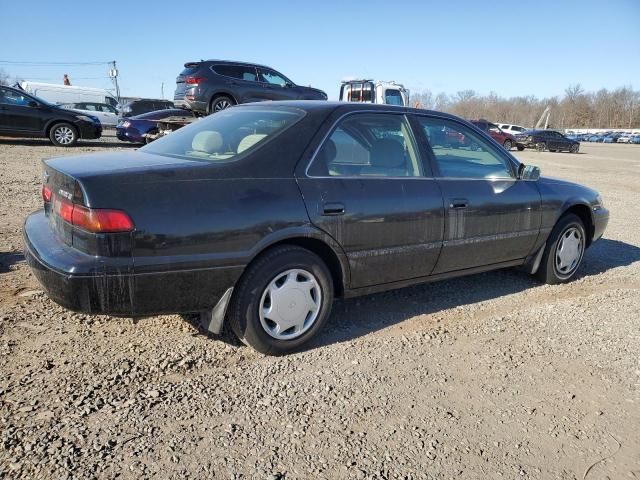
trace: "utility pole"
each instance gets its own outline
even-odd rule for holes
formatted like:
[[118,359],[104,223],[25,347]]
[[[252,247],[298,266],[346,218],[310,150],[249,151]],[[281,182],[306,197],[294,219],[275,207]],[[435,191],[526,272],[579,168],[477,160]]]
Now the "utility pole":
[[164,82],[162,82],[161,85],[161,99],[165,100],[163,99],[165,98],[164,96]]
[[120,103],[121,99],[120,95],[120,91],[118,83],[118,71],[116,66],[116,62],[115,60],[111,62],[109,62],[110,67],[109,71],[109,75],[113,82],[115,87],[116,93],[116,97],[119,103]]

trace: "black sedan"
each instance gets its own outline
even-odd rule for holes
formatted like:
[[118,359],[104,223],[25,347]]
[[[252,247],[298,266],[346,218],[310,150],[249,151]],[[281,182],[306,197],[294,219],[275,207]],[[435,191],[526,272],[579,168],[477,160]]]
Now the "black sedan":
[[87,114],[82,114],[53,105],[37,97],[28,94],[20,89],[4,86],[0,86],[0,135],[12,137],[40,137],[49,138],[52,143],[57,146],[68,147],[75,145],[79,139],[95,139],[100,138],[102,131],[102,126],[98,118]]
[[[539,177],[539,168],[522,164],[470,123],[448,114],[391,106],[302,101],[248,104],[224,110],[133,152],[115,152],[44,160],[43,209],[27,217],[24,227],[27,260],[48,294],[61,305],[81,312],[136,316],[173,312],[200,312],[203,323],[211,332],[220,332],[225,320],[241,340],[262,352],[276,355],[297,349],[319,331],[329,315],[334,298],[361,295],[409,285],[507,267],[522,267],[546,283],[563,283],[575,276],[587,247],[602,236],[609,215],[596,191],[573,183]],[[474,148],[446,141],[445,129],[472,140]]]
[[532,130],[516,135],[517,145],[527,148],[534,148],[540,151],[548,150],[552,152],[556,152],[567,151],[573,153],[579,153],[580,142],[569,138],[559,132],[552,130]]

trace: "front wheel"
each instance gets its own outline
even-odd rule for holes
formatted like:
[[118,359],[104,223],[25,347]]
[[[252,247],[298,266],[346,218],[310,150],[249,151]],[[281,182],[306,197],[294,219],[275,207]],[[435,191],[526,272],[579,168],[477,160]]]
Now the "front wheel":
[[573,214],[566,214],[559,219],[548,238],[540,265],[536,275],[540,280],[548,284],[555,284],[568,282],[575,274],[582,261],[586,246],[586,238],[584,225],[581,219]]
[[517,144],[517,149],[518,151],[522,151],[526,148],[524,146],[518,145]]
[[234,291],[229,310],[228,321],[233,331],[239,339],[261,353],[272,355],[279,355],[297,350],[318,332],[329,316],[333,302],[334,290],[332,277],[327,267],[320,257],[305,249],[290,245],[277,247],[267,252],[252,263],[243,275]]
[[72,146],[76,144],[78,139],[78,135],[77,131],[74,126],[68,123],[58,123],[51,128],[49,135],[51,141],[55,146],[68,147]]
[[508,139],[504,141],[503,146],[507,151],[511,150],[512,146],[512,142]]
[[575,144],[571,146],[570,152],[576,154],[579,152],[579,144]]

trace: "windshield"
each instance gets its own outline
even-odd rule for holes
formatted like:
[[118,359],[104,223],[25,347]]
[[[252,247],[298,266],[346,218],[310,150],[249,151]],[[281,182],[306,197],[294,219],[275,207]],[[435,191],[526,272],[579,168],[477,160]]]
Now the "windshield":
[[272,107],[268,108],[254,107],[235,107],[213,114],[156,141],[142,148],[145,152],[182,158],[197,159],[215,162],[227,162],[244,153],[255,150],[272,138],[292,125],[304,116],[304,112],[298,109],[289,107]]

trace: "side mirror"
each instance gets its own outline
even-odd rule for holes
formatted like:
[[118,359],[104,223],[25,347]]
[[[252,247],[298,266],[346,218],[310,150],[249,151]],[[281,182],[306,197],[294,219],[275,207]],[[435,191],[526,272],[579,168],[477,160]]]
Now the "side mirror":
[[293,84],[289,82],[287,82],[283,85],[285,88],[289,88],[293,87]]
[[539,167],[531,165],[520,164],[518,172],[518,179],[524,180],[535,181],[539,179],[541,172]]
[[39,105],[36,101],[30,100],[27,105],[29,106],[27,107],[35,108],[39,107]]

